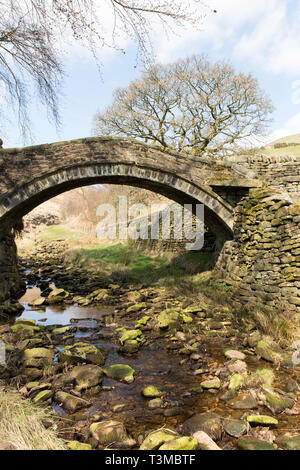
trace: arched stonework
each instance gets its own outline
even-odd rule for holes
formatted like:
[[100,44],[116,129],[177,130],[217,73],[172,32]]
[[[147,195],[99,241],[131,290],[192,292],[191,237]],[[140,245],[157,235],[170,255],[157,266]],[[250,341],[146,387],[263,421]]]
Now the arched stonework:
[[196,202],[204,204],[207,223],[215,230],[227,234],[226,238],[231,236],[233,224],[233,207],[214,191],[214,185],[227,188],[238,187],[247,188],[253,186],[252,182],[227,166],[216,165],[210,160],[188,158],[181,155],[163,152],[158,149],[133,140],[106,137],[104,138],[91,138],[17,149],[0,149],[0,232],[4,233],[21,217],[46,200],[72,188],[95,183],[106,183],[125,184],[145,188],[164,195],[182,204]]
[[110,183],[128,185],[144,188],[161,194],[181,204],[202,203],[205,208],[205,224],[213,230],[216,235],[216,251],[220,251],[225,241],[232,238],[234,207],[243,195],[247,194],[249,188],[258,185],[242,168],[236,169],[230,165],[217,163],[210,160],[190,158],[186,156],[163,152],[157,148],[129,139],[105,137],[106,138],[89,138],[30,147],[11,149],[0,149],[0,302],[14,296],[19,289],[20,280],[18,276],[16,255],[13,240],[11,236],[11,229],[19,219],[43,202],[59,194],[76,187],[99,183]]
[[146,188],[164,195],[180,203],[198,202],[204,204],[207,214],[211,218],[215,217],[224,227],[230,234],[233,224],[233,209],[216,194],[207,188],[200,187],[183,179],[166,172],[131,165],[110,163],[66,168],[43,176],[37,180],[24,184],[21,188],[17,188],[1,201],[0,210],[0,220],[5,226],[12,225],[18,219],[43,202],[59,194],[75,187],[99,183],[106,183],[123,184]]

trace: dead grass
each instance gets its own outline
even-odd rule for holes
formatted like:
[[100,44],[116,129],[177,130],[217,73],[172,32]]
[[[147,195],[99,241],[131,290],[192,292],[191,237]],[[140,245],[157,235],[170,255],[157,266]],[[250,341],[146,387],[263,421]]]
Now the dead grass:
[[30,400],[23,399],[17,392],[0,388],[0,446],[3,444],[17,450],[64,450],[67,448],[63,440],[57,437],[55,430],[53,428],[46,429],[43,423],[47,420],[51,419],[51,412],[45,408],[34,405]]
[[254,309],[253,313],[255,321],[259,329],[264,333],[272,337],[277,341],[279,345],[283,346],[287,346],[294,340],[295,336],[295,329],[294,314],[286,311],[282,314],[280,311],[263,306],[258,306]]

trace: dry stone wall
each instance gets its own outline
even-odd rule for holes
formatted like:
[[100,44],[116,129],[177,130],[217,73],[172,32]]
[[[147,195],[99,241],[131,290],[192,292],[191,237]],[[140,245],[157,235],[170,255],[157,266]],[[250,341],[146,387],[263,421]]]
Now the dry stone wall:
[[[6,299],[4,300],[13,299],[17,299],[24,293],[25,289],[25,285],[20,276],[17,261],[17,251],[15,242],[13,234],[10,233],[0,240],[0,299]],[[0,304],[0,314],[3,307]]]
[[234,239],[225,243],[215,269],[216,275],[224,278],[227,284],[231,286],[233,297],[243,304],[259,302],[273,306],[280,306],[285,303],[290,309],[300,309],[300,204],[293,203],[291,199],[287,198],[279,191],[267,188],[251,190],[249,196],[243,199],[236,208],[234,231]]
[[291,156],[287,155],[277,156],[262,156],[256,155],[254,156],[243,156],[226,158],[226,160],[237,168],[241,165],[244,168],[248,168],[263,179],[264,179],[267,184],[273,187],[289,193],[292,196],[299,197],[300,193],[300,156]]

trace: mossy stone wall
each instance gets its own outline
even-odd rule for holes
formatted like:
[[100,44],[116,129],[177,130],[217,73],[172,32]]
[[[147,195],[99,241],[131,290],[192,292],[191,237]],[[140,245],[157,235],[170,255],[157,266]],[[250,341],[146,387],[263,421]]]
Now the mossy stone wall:
[[291,309],[299,309],[300,303],[300,204],[294,203],[281,192],[270,188],[250,190],[249,196],[244,198],[237,207],[235,212],[234,239],[225,243],[215,269],[216,275],[225,279],[227,284],[231,286],[233,297],[243,304],[259,302],[273,306],[286,304]]

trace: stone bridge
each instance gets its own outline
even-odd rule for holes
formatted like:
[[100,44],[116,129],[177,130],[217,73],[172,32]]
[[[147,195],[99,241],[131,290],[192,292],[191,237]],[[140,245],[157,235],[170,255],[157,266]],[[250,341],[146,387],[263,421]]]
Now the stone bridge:
[[[221,254],[220,259],[224,259],[225,242],[232,242],[237,238],[236,229],[236,213],[239,213],[239,207],[252,191],[265,185],[264,181],[256,176],[250,166],[233,161],[228,162],[189,158],[175,153],[166,153],[157,148],[129,139],[105,137],[106,138],[89,138],[23,148],[0,149],[0,301],[4,301],[10,297],[16,297],[21,289],[18,274],[15,248],[12,229],[22,217],[43,202],[59,194],[76,187],[99,183],[108,183],[128,185],[149,189],[181,204],[190,203],[203,203],[205,210],[205,223],[215,233],[217,240],[217,249]],[[230,255],[236,258],[236,252]],[[225,272],[224,265],[220,271]]]

